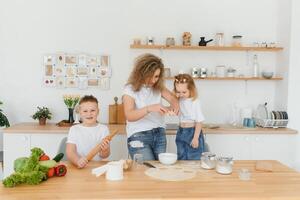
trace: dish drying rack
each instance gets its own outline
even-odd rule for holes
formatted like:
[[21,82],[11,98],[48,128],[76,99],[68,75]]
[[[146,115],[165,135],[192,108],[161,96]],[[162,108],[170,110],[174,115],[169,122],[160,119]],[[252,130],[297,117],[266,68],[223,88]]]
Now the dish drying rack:
[[256,122],[256,125],[264,128],[286,128],[289,120],[287,119],[265,119],[255,118]]

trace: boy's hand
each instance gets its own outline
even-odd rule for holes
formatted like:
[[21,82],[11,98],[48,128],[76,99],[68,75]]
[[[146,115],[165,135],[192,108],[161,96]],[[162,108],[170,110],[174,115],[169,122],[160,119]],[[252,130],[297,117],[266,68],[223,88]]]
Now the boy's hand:
[[194,148],[198,148],[199,144],[198,138],[193,138],[191,142],[191,146]]
[[77,167],[79,168],[83,168],[88,164],[88,160],[84,157],[81,157],[77,162]]
[[105,150],[109,149],[110,145],[110,140],[108,138],[104,138],[101,143],[100,146],[100,151],[107,151]]

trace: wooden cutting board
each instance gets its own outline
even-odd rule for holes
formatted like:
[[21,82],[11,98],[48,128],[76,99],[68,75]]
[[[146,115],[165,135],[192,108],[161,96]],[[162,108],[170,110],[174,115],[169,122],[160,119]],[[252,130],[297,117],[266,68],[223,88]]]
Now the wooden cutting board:
[[111,105],[109,105],[109,123],[112,124],[125,124],[126,122],[124,111],[123,104],[119,104],[117,103],[118,99],[117,97],[114,98],[115,104]]

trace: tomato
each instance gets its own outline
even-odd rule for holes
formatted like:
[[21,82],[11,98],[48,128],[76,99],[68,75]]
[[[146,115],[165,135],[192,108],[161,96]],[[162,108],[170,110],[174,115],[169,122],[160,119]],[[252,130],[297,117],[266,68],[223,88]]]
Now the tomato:
[[53,167],[49,169],[47,174],[48,178],[53,177],[55,174],[55,168]]
[[40,156],[39,160],[41,161],[50,160],[49,156],[45,154],[41,155],[43,156]]

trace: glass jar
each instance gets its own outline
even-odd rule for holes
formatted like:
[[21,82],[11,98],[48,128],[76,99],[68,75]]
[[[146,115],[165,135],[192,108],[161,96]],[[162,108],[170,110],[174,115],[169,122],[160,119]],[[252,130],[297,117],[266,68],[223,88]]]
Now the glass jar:
[[232,157],[218,157],[216,160],[216,171],[221,174],[230,174],[232,173],[233,159]]
[[224,46],[224,33],[216,33],[215,38],[215,46]]
[[242,36],[240,35],[236,35],[232,36],[232,46],[237,47],[243,46],[242,45]]
[[214,154],[210,152],[203,152],[201,155],[201,167],[205,169],[214,169],[216,165],[216,154]]

